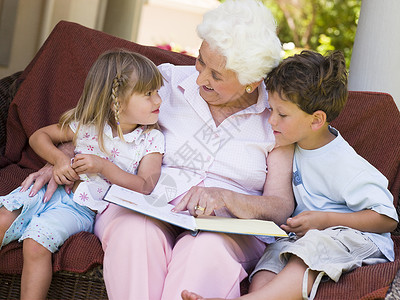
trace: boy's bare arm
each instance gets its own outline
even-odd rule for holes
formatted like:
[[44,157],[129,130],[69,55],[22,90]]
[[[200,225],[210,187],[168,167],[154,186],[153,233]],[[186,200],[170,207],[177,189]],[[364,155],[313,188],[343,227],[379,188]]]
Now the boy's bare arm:
[[365,232],[382,233],[393,231],[397,225],[397,221],[387,216],[378,213],[372,210],[362,210],[362,211],[351,213],[325,212],[321,211],[305,211],[294,217],[288,219],[286,225],[282,225],[283,229],[288,232],[293,232],[300,236],[304,235],[308,230],[313,229],[323,230],[329,227],[338,226],[344,226]]

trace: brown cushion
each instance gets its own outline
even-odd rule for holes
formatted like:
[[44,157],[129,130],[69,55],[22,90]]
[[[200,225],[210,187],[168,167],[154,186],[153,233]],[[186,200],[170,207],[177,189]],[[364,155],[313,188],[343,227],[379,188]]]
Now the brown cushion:
[[[100,242],[97,237],[93,234],[85,232],[80,232],[70,237],[63,245],[58,252],[53,255],[53,271],[67,271],[81,273],[85,272],[97,265],[102,264],[104,255]],[[12,242],[0,250],[0,273],[11,274],[21,274],[23,261],[22,256],[22,243]]]

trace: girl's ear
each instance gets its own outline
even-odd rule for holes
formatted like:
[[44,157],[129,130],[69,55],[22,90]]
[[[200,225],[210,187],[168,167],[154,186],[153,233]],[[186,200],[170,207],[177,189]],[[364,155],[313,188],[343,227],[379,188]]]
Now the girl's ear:
[[320,110],[316,111],[312,114],[313,119],[311,125],[312,130],[318,130],[326,124],[326,113]]

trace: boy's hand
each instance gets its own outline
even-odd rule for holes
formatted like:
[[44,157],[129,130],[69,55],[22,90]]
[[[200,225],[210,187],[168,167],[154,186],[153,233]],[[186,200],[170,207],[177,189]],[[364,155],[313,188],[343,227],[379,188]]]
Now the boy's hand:
[[326,224],[328,213],[319,211],[305,211],[294,217],[288,218],[286,224],[281,225],[281,228],[287,232],[294,232],[297,236],[301,236],[305,235],[307,231],[311,229],[315,229],[322,230],[326,228]]
[[96,155],[88,154],[76,154],[73,160],[72,167],[78,175],[79,174],[101,173],[102,173],[103,167],[104,167],[105,159],[102,158]]

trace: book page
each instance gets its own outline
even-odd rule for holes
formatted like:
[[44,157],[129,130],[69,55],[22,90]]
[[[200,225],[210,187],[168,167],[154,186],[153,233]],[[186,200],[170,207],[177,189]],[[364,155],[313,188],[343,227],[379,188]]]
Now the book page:
[[171,211],[174,206],[170,204],[163,206],[154,206],[150,203],[154,203],[151,195],[145,195],[116,185],[112,185],[104,197],[105,200],[152,217],[165,221],[172,224],[195,232],[196,228],[194,217],[187,212],[176,213]]
[[159,203],[154,199],[158,195],[146,195],[112,184],[103,199],[129,209],[172,224],[195,232],[199,230],[221,232],[252,235],[275,236],[287,236],[286,232],[279,227],[274,222],[254,219],[247,219],[227,218],[212,216],[199,217],[195,218],[186,211],[177,213],[170,211],[174,206],[170,204],[160,206],[153,203]]
[[209,217],[199,217],[195,218],[196,223],[199,230],[215,231],[221,232],[242,234],[255,235],[278,236],[287,236],[286,232],[278,226],[273,222],[269,221],[252,219],[243,219],[231,218],[215,217],[211,216]]

